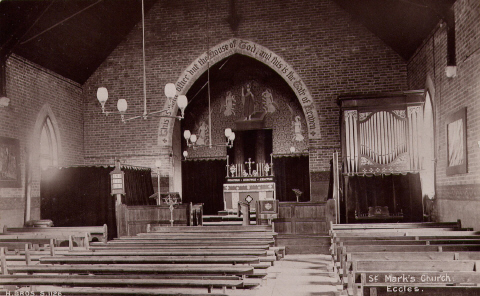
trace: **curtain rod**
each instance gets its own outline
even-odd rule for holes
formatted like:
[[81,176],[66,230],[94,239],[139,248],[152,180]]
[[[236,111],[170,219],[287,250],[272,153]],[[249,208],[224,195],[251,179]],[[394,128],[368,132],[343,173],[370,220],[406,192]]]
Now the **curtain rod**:
[[[46,169],[52,168],[56,168],[60,169],[78,167],[78,168],[85,167],[101,167],[106,168],[111,167],[115,167],[115,165],[113,164],[97,164],[93,165],[79,165],[61,166],[51,166]],[[153,168],[147,167],[137,166],[125,164],[121,164],[121,167],[127,168],[140,169],[147,169],[151,170]]]
[[228,158],[225,156],[206,156],[190,157],[190,156],[185,159],[182,159],[182,161],[193,160],[201,160],[205,159],[205,160],[209,159],[216,160],[225,160]]
[[405,175],[408,173],[418,173],[421,171],[419,170],[410,170],[408,171],[395,171],[375,172],[356,172],[346,173],[342,173],[342,175],[347,176],[372,176],[391,175]]

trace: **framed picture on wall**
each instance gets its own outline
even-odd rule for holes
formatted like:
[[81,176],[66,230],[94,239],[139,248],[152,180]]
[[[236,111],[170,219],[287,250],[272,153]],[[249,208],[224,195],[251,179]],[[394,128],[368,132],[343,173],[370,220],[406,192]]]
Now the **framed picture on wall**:
[[0,137],[0,188],[16,188],[21,187],[20,155],[20,149],[19,140],[17,139],[5,137]]
[[447,176],[458,174],[467,173],[467,136],[466,127],[467,129],[466,120],[467,108],[465,107],[447,116],[446,124],[447,152],[447,165],[446,172]]

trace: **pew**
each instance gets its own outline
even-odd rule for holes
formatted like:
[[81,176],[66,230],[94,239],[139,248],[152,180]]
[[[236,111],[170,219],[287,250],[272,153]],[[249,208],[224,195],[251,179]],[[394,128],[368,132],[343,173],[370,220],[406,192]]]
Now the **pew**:
[[[459,272],[473,272],[480,269],[480,261],[464,260],[453,260],[449,261],[431,260],[393,261],[395,260],[352,260],[352,270],[348,271],[347,286],[348,287],[353,289],[357,276],[363,273],[392,272],[396,272],[398,274],[402,273],[407,277],[412,272],[419,272],[426,274],[437,272],[442,272],[448,274],[456,275]],[[445,286],[446,282],[442,282]]]
[[[103,287],[97,288],[85,287],[60,287],[62,288],[55,287],[51,288],[47,287],[42,287],[43,294],[48,296],[61,295],[73,295],[77,296],[84,295],[95,295],[93,296],[104,295],[141,295],[172,296],[229,296],[224,293],[207,293],[192,291],[192,288],[124,288],[120,287],[112,288],[107,288]],[[26,290],[23,295],[29,295],[27,292],[31,290]],[[39,291],[34,295],[41,295]],[[12,291],[11,295],[15,295]],[[23,291],[17,293],[19,294]]]
[[81,236],[85,236],[85,233],[88,233],[88,237],[103,242],[107,242],[108,234],[107,225],[105,224],[102,226],[89,226],[67,227],[12,227],[4,226],[3,234],[27,234],[25,233],[34,234],[48,234],[60,236],[75,236],[73,237]]
[[404,229],[427,228],[440,228],[461,229],[461,221],[460,219],[455,222],[421,222],[399,223],[366,223],[344,224],[334,224],[331,220],[330,225],[330,230],[337,232],[342,230],[351,231],[349,230],[368,229]]
[[94,275],[101,274],[164,274],[169,275],[173,274],[190,275],[236,275],[240,276],[254,274],[254,267],[247,265],[206,264],[39,264],[35,265],[8,265],[8,274],[28,273],[31,274],[43,273],[90,274]]
[[[473,295],[480,290],[469,290],[470,287],[462,287],[456,290],[446,290],[452,285],[475,285],[480,284],[480,256],[480,233],[467,228],[462,228],[460,220],[456,222],[428,223],[378,223],[354,225],[331,225],[330,233],[332,244],[331,250],[336,262],[336,267],[350,295],[397,295],[394,293],[413,293],[417,295],[450,295],[449,293],[465,292]],[[397,279],[403,279],[407,276],[418,281],[414,284],[407,282],[393,282]],[[449,281],[431,280],[445,278],[446,271],[449,276]]]
[[[31,250],[27,247],[4,255],[3,275],[0,275],[0,284],[17,292],[27,289],[33,291],[46,288],[61,292],[66,295],[91,294],[113,294],[128,291],[129,295],[151,293],[151,288],[155,288],[155,295],[202,295],[202,289],[207,289],[208,295],[216,295],[214,289],[222,289],[222,294],[228,289],[249,289],[260,284],[259,280],[267,275],[265,271],[277,259],[276,254],[282,248],[274,246],[274,236],[270,228],[254,228],[253,234],[239,229],[233,234],[228,234],[221,229],[213,228],[206,231],[183,234],[173,233],[170,226],[166,234],[155,232],[119,238],[110,241],[88,242],[86,248],[74,248],[54,247],[52,254],[46,249]],[[55,234],[35,234],[35,236],[50,236]],[[27,253],[31,262],[26,264]],[[184,288],[195,289],[192,293]]]
[[16,275],[9,275],[0,277],[0,285],[29,286],[42,286],[46,285],[59,287],[63,286],[88,287],[179,287],[200,287],[207,288],[210,294],[213,288],[221,288],[225,292],[227,288],[234,288],[241,287],[244,282],[240,279],[219,279],[189,278],[185,279],[179,278],[160,278],[149,276],[134,277],[130,276],[110,276],[104,275],[95,277],[82,275],[33,275],[28,276]]
[[[420,246],[425,245],[436,246],[438,250],[455,250],[455,246],[463,245],[467,247],[474,247],[480,245],[480,238],[463,238],[442,236],[444,237],[438,239],[434,238],[414,237],[407,238],[403,237],[399,238],[393,237],[375,238],[371,239],[366,237],[362,240],[354,240],[339,238],[332,245],[332,254],[338,261],[343,251],[343,247],[347,247],[351,246],[354,248],[361,248],[361,246],[371,246],[373,250],[373,246],[381,246],[385,247],[390,246],[406,246],[409,248],[412,246]],[[457,248],[460,250],[463,248]]]
[[113,264],[117,263],[128,264],[156,264],[169,263],[176,264],[180,263],[201,264],[210,264],[208,263],[217,264],[252,264],[261,262],[257,256],[191,256],[131,256],[80,256],[73,255],[69,256],[57,256],[43,257],[39,259],[40,263],[47,264]]
[[234,238],[210,238],[206,237],[205,239],[196,238],[186,239],[177,239],[173,238],[169,239],[159,238],[146,238],[136,237],[126,238],[121,238],[109,241],[108,244],[123,244],[127,243],[149,245],[147,244],[164,245],[169,245],[173,244],[178,245],[216,245],[220,246],[229,245],[274,245],[275,242],[272,238],[272,240],[260,238],[260,239],[252,238],[254,239]]
[[241,226],[233,225],[217,227],[211,227],[213,226],[205,227],[196,227],[180,226],[172,228],[173,227],[167,227],[163,225],[152,224],[148,224],[146,233],[199,233],[241,233],[264,232],[269,232],[274,233],[272,225],[257,225]]
[[66,242],[69,246],[73,247],[74,244],[79,245],[84,247],[88,247],[90,239],[89,233],[66,233],[62,232],[40,233],[34,232],[30,233],[26,232],[20,232],[18,233],[0,234],[0,243],[7,242],[26,243],[30,243],[34,245],[41,245],[48,244],[52,238],[57,246],[64,245]]
[[[413,293],[421,295],[451,295],[460,291],[464,292],[480,284],[480,272],[423,272],[419,271],[399,272],[385,272],[372,272],[362,273],[357,277],[353,294],[358,296],[369,295],[375,292],[380,292],[382,296],[393,292],[404,293]],[[466,289],[454,290],[449,290],[451,286],[461,287]],[[460,295],[467,295],[473,291],[480,292],[478,289]],[[425,289],[425,287],[433,287],[437,289]]]
[[356,252],[344,254],[341,259],[341,269],[340,274],[346,277],[348,271],[352,269],[352,262],[357,261],[369,261],[367,260],[376,261],[424,261],[428,260],[439,261],[450,261],[454,260],[475,261],[480,262],[480,252],[470,252],[465,252]]
[[420,296],[475,296],[480,295],[480,287],[473,287],[451,286],[431,286],[420,285],[416,286],[393,286],[364,287],[362,291],[362,295],[367,296],[386,296],[406,294],[412,294]]

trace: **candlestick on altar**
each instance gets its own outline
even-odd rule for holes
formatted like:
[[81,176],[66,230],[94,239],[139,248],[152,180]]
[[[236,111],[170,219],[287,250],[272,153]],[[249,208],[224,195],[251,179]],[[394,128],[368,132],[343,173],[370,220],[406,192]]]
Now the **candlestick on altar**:
[[229,175],[229,157],[227,154],[227,159],[226,157],[227,162],[226,166],[227,176],[226,176],[228,179]]
[[273,175],[273,153],[271,153],[270,155],[271,157],[270,170],[272,177]]

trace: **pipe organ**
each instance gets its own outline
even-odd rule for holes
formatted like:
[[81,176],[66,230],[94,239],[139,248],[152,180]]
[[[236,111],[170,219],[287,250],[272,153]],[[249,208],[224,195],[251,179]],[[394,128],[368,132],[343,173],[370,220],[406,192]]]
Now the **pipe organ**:
[[410,91],[406,92],[365,96],[352,96],[339,98],[339,103],[341,107],[341,133],[344,185],[344,196],[342,205],[344,216],[341,220],[348,223],[375,221],[391,222],[406,221],[419,221],[423,220],[422,207],[422,199],[419,172],[422,168],[421,145],[423,129],[423,113],[424,91]]
[[412,97],[416,99],[407,103],[404,97],[402,102],[396,97],[391,98],[394,104],[377,104],[388,102],[386,98],[378,99],[367,98],[363,101],[357,97],[352,101],[342,98],[342,146],[344,165],[344,173],[350,174],[357,173],[376,173],[416,171],[420,169],[419,143],[423,124],[422,93]]

